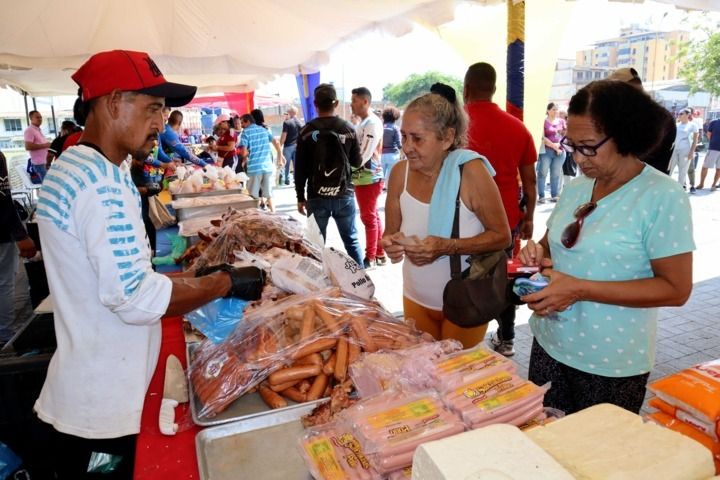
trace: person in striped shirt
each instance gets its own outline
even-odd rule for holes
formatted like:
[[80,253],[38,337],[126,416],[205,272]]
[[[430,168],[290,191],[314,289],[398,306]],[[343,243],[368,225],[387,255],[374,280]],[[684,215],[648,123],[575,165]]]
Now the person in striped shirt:
[[248,183],[248,190],[251,196],[259,201],[259,205],[264,202],[270,211],[275,212],[271,196],[274,173],[274,168],[270,148],[271,143],[275,146],[280,163],[284,163],[282,153],[269,130],[257,124],[251,114],[244,114],[241,118],[242,133],[239,140],[243,166],[249,178]]
[[54,163],[38,196],[37,218],[50,291],[54,300],[57,349],[50,362],[47,377],[33,409],[48,430],[49,445],[43,446],[56,479],[87,479],[87,466],[92,452],[105,452],[123,457],[115,472],[122,478],[132,478],[135,448],[146,392],[158,361],[161,339],[160,317],[181,315],[224,295],[237,295],[237,272],[230,269],[195,278],[189,276],[169,277],[152,271],[150,248],[142,219],[140,194],[133,183],[127,157],[147,158],[163,126],[162,106],[182,106],[192,99],[197,88],[166,82],[157,66],[146,53],[116,50],[94,55],[71,76],[80,87],[78,123],[86,127],[78,144],[64,151]]

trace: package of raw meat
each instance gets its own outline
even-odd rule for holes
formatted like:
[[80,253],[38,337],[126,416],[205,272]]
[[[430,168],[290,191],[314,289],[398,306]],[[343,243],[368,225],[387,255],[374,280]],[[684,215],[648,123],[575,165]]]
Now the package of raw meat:
[[350,366],[350,375],[357,390],[358,394],[361,398],[371,397],[391,388],[395,388],[409,392],[426,390],[437,386],[438,380],[435,375],[434,362],[440,358],[462,349],[462,344],[455,340],[449,339],[440,341],[419,344],[405,349],[395,350],[386,350],[362,355],[359,359]]
[[267,251],[276,247],[320,260],[322,255],[319,250],[304,238],[304,231],[299,221],[285,215],[270,213],[255,209],[245,209],[239,210],[229,209],[220,219],[213,221],[211,226],[198,232],[201,242],[207,244],[191,267],[195,269],[223,263],[234,264],[235,260],[234,251],[244,249],[252,253]]

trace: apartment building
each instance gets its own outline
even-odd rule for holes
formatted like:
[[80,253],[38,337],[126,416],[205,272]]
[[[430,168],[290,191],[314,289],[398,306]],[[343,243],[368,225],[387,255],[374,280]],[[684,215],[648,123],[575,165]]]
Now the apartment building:
[[619,37],[600,41],[594,44],[593,48],[576,52],[576,63],[578,67],[591,67],[612,70],[617,68],[632,67],[636,69],[645,83],[661,82],[679,79],[679,71],[682,65],[682,60],[677,58],[680,46],[689,40],[689,32],[679,30],[667,32],[652,31],[634,26],[622,29]]

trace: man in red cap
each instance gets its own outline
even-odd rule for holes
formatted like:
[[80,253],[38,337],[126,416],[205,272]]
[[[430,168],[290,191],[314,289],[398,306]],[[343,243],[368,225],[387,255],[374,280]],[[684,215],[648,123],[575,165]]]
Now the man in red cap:
[[132,475],[135,445],[146,391],[158,360],[161,337],[160,317],[183,314],[225,294],[246,297],[255,295],[240,291],[237,271],[221,271],[199,278],[169,277],[153,272],[150,261],[151,254],[141,215],[139,191],[134,187],[126,160],[132,155],[146,159],[163,127],[162,106],[181,106],[192,100],[197,88],[168,82],[147,53],[114,50],[95,54],[71,77],[80,87],[77,111],[86,127],[78,144],[65,151],[54,163],[39,194],[37,215],[49,285],[54,300],[57,349],[49,365],[47,377],[34,409],[40,420],[53,426],[49,453],[56,478],[85,478],[92,452],[110,453],[123,457],[117,469],[129,479]]

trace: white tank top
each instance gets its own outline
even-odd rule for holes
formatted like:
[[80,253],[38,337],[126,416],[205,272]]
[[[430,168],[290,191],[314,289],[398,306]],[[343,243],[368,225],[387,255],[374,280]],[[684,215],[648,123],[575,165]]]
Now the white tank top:
[[[417,266],[406,258],[403,264],[403,294],[411,300],[427,308],[435,310],[442,310],[444,288],[451,277],[449,256],[441,256],[432,263],[424,266]],[[400,198],[400,205],[402,216],[400,231],[406,236],[416,235],[420,239],[428,237],[428,229],[430,204],[421,202],[407,192],[407,181],[409,168],[406,161],[405,166],[405,182]],[[461,199],[459,214],[459,238],[470,238],[485,231],[483,224],[472,211],[468,209]],[[465,260],[470,256],[465,255],[461,257],[461,269],[465,269],[468,265]],[[447,215],[455,215],[453,210]]]

